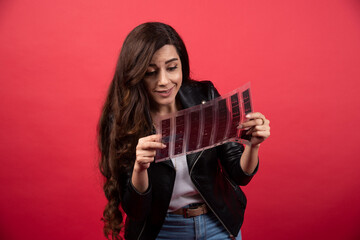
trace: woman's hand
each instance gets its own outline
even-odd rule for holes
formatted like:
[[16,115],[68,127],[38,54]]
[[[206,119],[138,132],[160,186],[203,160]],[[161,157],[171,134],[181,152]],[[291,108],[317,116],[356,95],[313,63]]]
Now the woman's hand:
[[156,154],[156,150],[165,148],[166,146],[165,144],[161,143],[161,135],[157,134],[156,135],[152,135],[145,137],[139,139],[136,148],[136,159],[135,161],[134,170],[139,171],[145,170],[145,169],[149,168],[151,162],[153,162]]
[[244,122],[238,126],[238,129],[242,129],[247,130],[246,134],[252,136],[251,141],[252,147],[256,147],[266,139],[270,136],[270,125],[269,127],[270,121],[266,119],[264,115],[258,112],[254,112],[256,113],[250,113],[246,115],[247,121]]
[[151,135],[146,137],[140,138],[136,147],[136,158],[133,171],[132,178],[132,183],[135,188],[138,192],[143,193],[148,189],[149,185],[147,171],[146,171],[149,167],[151,162],[153,162],[156,154],[156,150],[165,148],[167,146],[161,142],[161,135]]

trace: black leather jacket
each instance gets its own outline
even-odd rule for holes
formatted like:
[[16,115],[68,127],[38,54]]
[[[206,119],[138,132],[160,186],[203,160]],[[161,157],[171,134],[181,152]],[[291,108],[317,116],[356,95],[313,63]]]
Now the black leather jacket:
[[[237,143],[227,143],[222,145],[200,152],[187,155],[187,161],[191,180],[210,209],[224,226],[229,233],[229,236],[237,236],[244,219],[244,213],[246,205],[246,197],[238,185],[247,185],[258,168],[258,166],[252,175],[245,174],[240,167],[239,160],[244,149],[243,146]],[[156,239],[163,223],[166,215],[172,194],[175,178],[175,170],[171,160],[158,163],[152,163],[148,169],[149,181],[149,189],[144,193],[137,192],[131,183],[130,178],[132,177],[128,176],[127,185],[122,193],[122,206],[127,215],[125,230],[125,239]],[[218,97],[219,95],[211,82],[206,81],[202,82],[192,81],[188,81],[183,83],[178,93],[177,97],[181,102],[184,109]]]

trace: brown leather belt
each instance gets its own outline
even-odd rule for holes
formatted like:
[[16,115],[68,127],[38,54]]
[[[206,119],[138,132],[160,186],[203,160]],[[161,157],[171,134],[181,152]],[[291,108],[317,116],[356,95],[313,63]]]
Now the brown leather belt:
[[198,206],[186,208],[181,208],[175,211],[169,213],[179,215],[181,215],[185,218],[189,218],[198,216],[204,214],[205,214],[208,212],[208,208],[206,204],[205,203]]

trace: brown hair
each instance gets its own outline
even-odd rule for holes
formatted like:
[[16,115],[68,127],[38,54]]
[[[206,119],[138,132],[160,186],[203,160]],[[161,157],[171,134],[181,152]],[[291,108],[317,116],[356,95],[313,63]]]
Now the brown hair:
[[176,49],[182,64],[183,82],[189,80],[189,64],[188,55],[184,44],[181,38],[175,30],[170,26],[163,23],[155,22],[150,22],[139,25],[131,31],[124,41],[116,67],[114,76],[109,88],[107,96],[101,115],[98,126],[98,145],[101,156],[99,166],[101,172],[105,178],[105,182],[103,189],[108,202],[103,213],[104,229],[104,234],[108,239],[110,234],[112,239],[119,239],[119,233],[123,225],[121,225],[123,218],[119,208],[121,201],[121,193],[126,184],[126,180],[131,174],[135,159],[135,149],[139,138],[151,134],[152,126],[149,110],[149,100],[142,81],[152,58],[155,52],[166,44],[173,45]]

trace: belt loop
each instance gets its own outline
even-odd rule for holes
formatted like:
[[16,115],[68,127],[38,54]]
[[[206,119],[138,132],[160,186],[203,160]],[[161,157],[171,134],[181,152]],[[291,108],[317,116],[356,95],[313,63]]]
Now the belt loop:
[[183,208],[182,211],[183,209],[183,214],[184,218],[188,218],[187,209],[188,208]]

